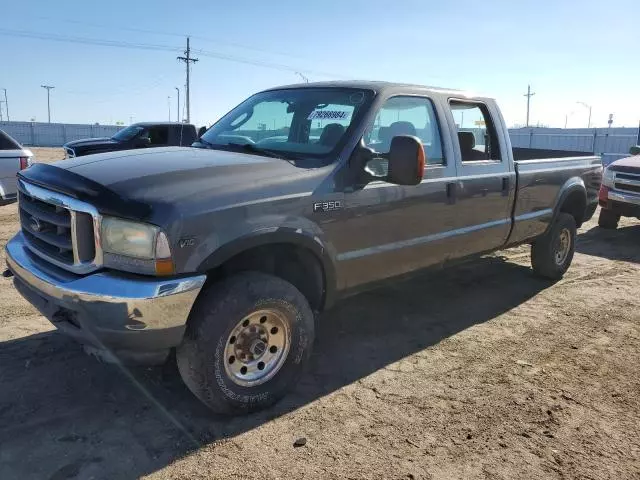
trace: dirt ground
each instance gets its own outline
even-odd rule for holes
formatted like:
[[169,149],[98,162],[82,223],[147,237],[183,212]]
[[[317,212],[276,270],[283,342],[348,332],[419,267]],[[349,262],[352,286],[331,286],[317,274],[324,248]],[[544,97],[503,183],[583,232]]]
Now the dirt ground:
[[[602,231],[593,220],[580,229],[576,255],[566,278],[554,284],[534,278],[530,269],[528,247],[514,249],[442,272],[431,273],[346,300],[319,318],[316,344],[310,367],[295,391],[273,409],[254,415],[234,419],[214,417],[182,385],[174,367],[120,370],[85,355],[73,341],[53,331],[49,323],[13,290],[10,278],[0,280],[0,479],[95,479],[290,478],[355,479],[544,478],[617,479],[640,478],[640,221],[624,219],[617,231]],[[0,241],[2,245],[18,228],[15,206],[0,207]],[[34,148],[39,161],[59,159],[61,152]],[[306,445],[295,449],[294,440],[306,437]]]

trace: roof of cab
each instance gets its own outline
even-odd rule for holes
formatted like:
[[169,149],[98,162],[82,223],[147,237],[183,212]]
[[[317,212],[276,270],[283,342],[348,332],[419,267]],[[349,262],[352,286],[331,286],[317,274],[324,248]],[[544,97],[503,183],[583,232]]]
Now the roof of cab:
[[330,81],[302,83],[279,86],[264,90],[269,91],[284,89],[303,88],[350,88],[369,89],[378,92],[391,89],[396,90],[403,89],[422,90],[426,92],[431,92],[443,94],[447,93],[469,97],[474,97],[479,96],[470,92],[454,89],[412,84],[398,83],[382,81],[350,80],[338,80],[334,81]]

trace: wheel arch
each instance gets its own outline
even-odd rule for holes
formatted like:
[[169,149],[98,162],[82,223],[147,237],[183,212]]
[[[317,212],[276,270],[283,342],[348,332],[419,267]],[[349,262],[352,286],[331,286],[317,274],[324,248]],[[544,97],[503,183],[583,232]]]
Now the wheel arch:
[[333,304],[335,298],[336,282],[334,261],[329,249],[318,236],[297,229],[287,228],[281,228],[268,232],[257,232],[243,236],[217,249],[201,262],[198,271],[208,274],[208,283],[218,281],[238,272],[254,270],[277,276],[291,283],[303,293],[314,311],[321,311]]
[[565,182],[558,195],[554,209],[554,215],[553,220],[555,221],[559,213],[567,213],[573,216],[576,222],[578,229],[584,221],[587,205],[587,191],[584,181],[578,177],[574,177]]

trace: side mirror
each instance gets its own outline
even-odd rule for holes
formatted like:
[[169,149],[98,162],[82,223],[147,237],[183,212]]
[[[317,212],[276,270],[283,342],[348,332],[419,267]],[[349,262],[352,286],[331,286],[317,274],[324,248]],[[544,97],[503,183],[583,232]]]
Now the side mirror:
[[402,185],[417,185],[422,181],[425,164],[425,153],[422,145],[419,139],[414,136],[399,135],[392,138],[389,154],[388,173],[386,180],[391,183]]
[[635,145],[630,148],[629,153],[632,155],[640,155],[640,145]]

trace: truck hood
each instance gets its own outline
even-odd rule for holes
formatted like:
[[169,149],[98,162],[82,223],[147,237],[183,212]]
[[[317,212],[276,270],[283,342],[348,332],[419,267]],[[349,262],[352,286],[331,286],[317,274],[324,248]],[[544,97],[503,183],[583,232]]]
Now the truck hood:
[[118,142],[108,137],[102,137],[98,138],[93,138],[83,139],[67,142],[64,146],[69,148],[86,147],[96,146],[113,145],[118,144]]
[[[292,177],[314,177],[312,170],[297,167],[285,160],[235,152],[185,147],[163,147],[144,150],[130,150],[104,153],[57,162],[53,165],[85,178],[104,187],[126,201],[145,204],[159,211],[163,205],[172,210],[180,209],[192,213],[204,206],[218,208],[241,201],[291,193],[296,193],[298,189],[313,188],[306,182],[291,182]],[[218,201],[212,201],[212,197],[218,197]]]
[[636,155],[621,159],[611,163],[608,167],[612,171],[640,173],[640,155]]

